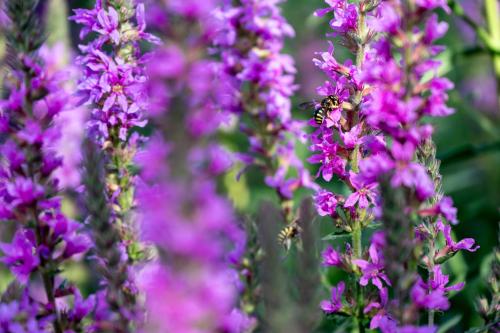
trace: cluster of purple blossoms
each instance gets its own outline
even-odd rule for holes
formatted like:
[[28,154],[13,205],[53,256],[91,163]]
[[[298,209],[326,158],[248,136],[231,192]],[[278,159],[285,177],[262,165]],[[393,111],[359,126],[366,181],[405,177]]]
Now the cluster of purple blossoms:
[[238,227],[230,203],[218,194],[214,178],[226,170],[231,164],[230,156],[211,139],[219,126],[221,118],[217,106],[222,90],[216,74],[216,63],[208,57],[207,48],[210,44],[215,30],[210,12],[215,6],[215,2],[204,2],[203,10],[198,10],[201,4],[196,1],[174,1],[170,2],[150,1],[149,5],[154,13],[148,22],[158,35],[163,36],[162,45],[153,54],[151,64],[148,68],[148,88],[151,104],[148,115],[155,132],[143,150],[138,153],[136,160],[141,170],[141,180],[137,196],[141,234],[141,240],[157,249],[157,255],[142,271],[138,279],[139,288],[144,294],[148,316],[144,328],[144,332],[243,332],[253,321],[236,308],[238,279],[236,273],[229,267],[238,263],[246,239]]
[[[390,313],[392,304],[388,297],[391,283],[385,272],[384,255],[385,237],[382,231],[374,234],[367,252],[363,251],[360,231],[382,215],[381,198],[378,189],[381,181],[388,177],[391,188],[404,188],[411,192],[414,199],[411,207],[403,207],[404,214],[415,213],[423,219],[431,217],[432,223],[416,223],[415,228],[419,237],[414,242],[434,241],[441,232],[446,240],[446,248],[434,249],[422,261],[430,270],[428,282],[418,278],[411,292],[412,307],[416,310],[446,310],[449,306],[446,292],[461,289],[462,285],[447,287],[448,277],[442,273],[440,264],[461,249],[475,251],[473,239],[466,239],[456,243],[451,239],[450,227],[443,222],[457,223],[455,209],[450,198],[436,195],[434,182],[426,166],[417,161],[417,151],[431,136],[433,128],[422,121],[423,117],[442,117],[454,112],[446,106],[447,92],[452,86],[451,82],[436,75],[440,63],[434,57],[442,51],[442,47],[433,45],[434,41],[443,36],[447,29],[446,23],[440,23],[432,11],[439,7],[448,10],[445,1],[361,1],[357,4],[341,0],[328,0],[329,8],[316,11],[319,17],[333,11],[333,18],[330,23],[333,33],[355,56],[355,63],[350,59],[341,64],[333,56],[333,46],[313,61],[328,76],[329,81],[317,89],[321,96],[336,96],[339,105],[327,111],[322,125],[310,123],[318,129],[311,135],[313,155],[309,162],[320,163],[319,173],[325,181],[331,181],[335,174],[352,192],[345,196],[322,189],[317,192],[316,201],[318,213],[323,216],[331,216],[339,227],[353,235],[353,241],[344,255],[330,247],[323,253],[324,265],[337,267],[358,276],[357,282],[362,288],[372,283],[376,292],[366,289],[364,297],[360,297],[359,286],[346,287],[343,282],[332,290],[332,299],[321,304],[326,313],[347,313],[358,320],[371,319],[370,329],[380,328],[382,332],[435,332],[435,326],[420,328],[401,322]],[[353,306],[342,305],[343,290],[348,292]]]
[[[239,154],[243,163],[248,166],[252,165],[261,168],[265,176],[265,183],[276,190],[283,203],[292,199],[294,191],[303,186],[315,188],[307,171],[295,152],[297,142],[304,142],[303,123],[292,118],[290,98],[297,88],[294,82],[295,69],[293,60],[290,56],[281,53],[285,38],[294,36],[293,28],[286,22],[278,6],[281,1],[253,0],[242,0],[233,5],[228,2],[216,11],[216,16],[221,23],[214,43],[220,54],[224,82],[227,85],[222,107],[227,114],[237,116],[239,120],[240,130],[248,136],[249,146],[248,151]],[[284,206],[285,218],[290,219],[290,208]]]
[[56,73],[60,80],[65,83],[60,87],[68,96],[68,106],[65,107],[55,120],[55,124],[60,130],[61,134],[56,143],[54,148],[61,156],[64,162],[55,172],[61,188],[68,189],[77,190],[81,183],[80,168],[82,157],[80,151],[81,146],[85,133],[84,129],[88,114],[87,108],[77,105],[77,97],[73,95],[76,83],[78,79],[79,71],[78,67],[73,64],[74,56],[67,46],[62,42],[58,42],[50,47],[45,45],[41,48],[39,54],[44,62],[45,70],[51,75]]
[[[46,322],[53,322],[54,333],[81,329],[81,319],[66,317],[66,313],[76,309],[78,298],[75,288],[58,274],[62,265],[75,256],[84,254],[91,245],[90,239],[81,232],[81,225],[62,214],[59,180],[54,176],[64,161],[58,156],[55,148],[61,132],[55,124],[61,112],[71,110],[70,96],[65,88],[62,72],[47,70],[41,57],[36,54],[42,44],[37,39],[37,34],[21,34],[21,39],[10,43],[9,52],[16,52],[11,59],[11,70],[4,84],[8,92],[7,98],[0,101],[0,132],[4,138],[0,147],[0,221],[15,230],[11,243],[0,243],[0,249],[3,253],[1,260],[11,271],[22,286],[24,295],[14,302],[0,305],[3,310],[0,326],[2,331],[41,332]],[[8,34],[15,35],[23,28],[30,27],[32,16],[17,17],[15,10],[9,10]],[[29,296],[33,290],[40,289],[40,281],[43,282],[44,295],[37,301]],[[68,297],[74,299],[75,307],[63,311],[59,306]],[[34,322],[34,316],[49,319]],[[35,8],[27,5],[25,10],[29,12]],[[20,312],[12,316],[14,310]],[[26,316],[18,316],[24,312]]]
[[[85,101],[92,109],[92,118],[88,125],[98,141],[102,143],[107,140],[113,142],[127,142],[130,129],[136,126],[143,127],[145,123],[142,113],[146,103],[146,96],[144,92],[144,85],[146,78],[143,68],[146,60],[142,55],[139,46],[140,41],[144,40],[154,43],[159,43],[158,39],[145,31],[146,26],[144,4],[139,4],[135,7],[129,8],[125,5],[118,9],[111,6],[103,6],[102,0],[97,0],[94,9],[75,9],[75,15],[70,18],[83,26],[80,35],[82,39],[92,32],[98,35],[89,44],[80,46],[84,54],[79,60],[79,64],[84,67],[84,72],[78,89]],[[132,24],[131,17],[135,11],[136,17],[136,25]]]

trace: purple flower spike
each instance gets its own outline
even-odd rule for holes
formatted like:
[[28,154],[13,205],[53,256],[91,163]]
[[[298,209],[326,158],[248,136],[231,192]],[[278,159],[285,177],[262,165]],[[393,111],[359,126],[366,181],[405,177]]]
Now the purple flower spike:
[[342,308],[342,295],[344,291],[345,287],[345,283],[344,282],[340,282],[337,286],[332,288],[331,291],[331,299],[322,301],[320,305],[321,309],[326,313],[330,313],[329,314],[337,312]]
[[[248,152],[241,152],[249,157],[243,161],[249,165],[258,165],[262,170],[264,180],[266,185],[274,189],[281,201],[293,199],[294,194],[300,188],[317,189],[316,185],[312,182],[308,171],[296,154],[296,145],[306,137],[303,130],[305,122],[294,120],[291,113],[292,105],[290,98],[297,89],[294,79],[296,71],[292,57],[282,53],[285,38],[293,36],[294,32],[281,13],[280,0],[266,1],[249,0],[239,2],[233,5],[228,3],[215,11],[216,17],[220,26],[215,35],[214,45],[222,61],[218,70],[222,73],[220,78],[225,85],[226,95],[220,102],[225,118],[236,118],[241,129],[248,137],[249,147]],[[241,92],[248,87],[255,92],[248,98]],[[285,213],[286,219],[291,220],[290,214]],[[328,172],[325,168],[324,177],[328,177]]]

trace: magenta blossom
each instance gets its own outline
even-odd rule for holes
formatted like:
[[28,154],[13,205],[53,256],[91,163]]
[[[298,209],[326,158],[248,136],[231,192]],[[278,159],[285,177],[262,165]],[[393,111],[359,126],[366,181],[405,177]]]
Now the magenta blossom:
[[338,201],[336,196],[332,193],[325,190],[321,190],[316,193],[315,198],[316,207],[319,215],[322,216],[336,216],[336,209]]
[[420,308],[434,310],[440,310],[444,311],[448,309],[450,305],[448,300],[443,289],[429,290],[428,286],[419,277],[419,279],[412,288],[410,293],[412,301],[416,305]]
[[356,191],[351,194],[347,198],[345,202],[344,207],[353,207],[357,202],[360,209],[365,209],[369,207],[370,203],[374,204],[376,199],[376,194],[373,190],[377,187],[377,183],[372,183],[366,184],[363,180],[360,175],[350,171],[349,175],[349,179],[351,184]]
[[458,242],[453,241],[451,234],[451,225],[443,225],[442,221],[438,221],[437,227],[443,234],[445,238],[447,247],[452,251],[456,252],[460,250],[465,250],[471,252],[475,252],[481,246],[474,246],[475,242],[474,238],[466,238]]
[[353,260],[354,264],[361,268],[362,275],[360,281],[361,286],[365,286],[371,281],[373,285],[374,285],[381,290],[383,286],[382,280],[383,281],[390,286],[391,284],[388,278],[384,272],[384,265],[383,258],[379,252],[376,246],[370,246],[369,253],[370,261],[365,260],[361,259],[357,259]]
[[0,246],[0,250],[4,253],[4,257],[0,259],[5,265],[7,265],[19,280],[23,284],[27,283],[31,272],[37,269],[40,263],[38,252],[36,247],[35,234],[30,230],[24,230],[20,229],[15,234],[11,244],[1,243]]
[[339,267],[343,265],[342,257],[341,254],[330,246],[327,249],[322,252],[323,264],[323,265],[328,266],[334,266]]
[[323,311],[327,313],[333,313],[337,312],[341,309],[342,305],[342,295],[344,291],[345,287],[345,283],[344,282],[340,282],[336,287],[332,287],[331,292],[331,296],[330,300],[325,300],[320,303],[320,306]]

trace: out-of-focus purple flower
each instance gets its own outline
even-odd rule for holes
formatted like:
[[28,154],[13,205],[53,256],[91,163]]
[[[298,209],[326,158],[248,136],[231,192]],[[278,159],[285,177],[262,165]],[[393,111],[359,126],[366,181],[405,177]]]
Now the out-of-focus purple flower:
[[68,311],[68,316],[72,321],[79,322],[81,321],[95,309],[96,303],[96,296],[94,295],[89,296],[87,299],[84,299],[79,290],[75,290],[74,297],[73,307]]
[[[212,138],[224,119],[219,107],[220,100],[224,100],[228,92],[224,87],[225,82],[219,78],[219,65],[206,53],[215,35],[214,21],[211,14],[216,2],[169,1],[156,4],[158,35],[162,36],[163,42],[146,69],[148,79],[146,88],[151,106],[147,115],[156,132],[136,158],[140,171],[141,179],[137,187],[137,202],[141,234],[141,240],[158,248],[159,258],[147,264],[138,277],[139,289],[145,294],[146,320],[144,330],[148,332],[178,332],[195,333],[220,331],[235,333],[254,325],[254,320],[235,309],[237,293],[241,285],[238,274],[231,267],[239,265],[246,243],[246,238],[237,225],[231,204],[218,194],[214,178],[226,170],[232,163],[232,158]],[[173,27],[165,20],[174,20],[178,23]]]
[[427,10],[431,10],[435,9],[439,7],[443,8],[449,14],[451,10],[448,6],[448,2],[445,0],[415,0],[416,4],[422,8]]
[[19,299],[10,302],[0,303],[0,327],[3,332],[24,333],[24,332],[35,333],[46,333],[50,326],[51,315],[40,315],[41,311],[40,306],[37,302],[30,298],[28,289],[24,289],[21,294]]
[[449,276],[442,273],[441,267],[440,265],[436,265],[433,270],[432,273],[432,277],[428,283],[431,289],[436,290],[442,290],[446,292],[451,291],[449,290],[459,291],[463,288],[464,284],[463,282],[459,283],[456,284],[452,286],[446,287],[449,281]]
[[453,200],[449,197],[443,197],[439,203],[437,205],[436,209],[438,213],[443,215],[446,219],[448,221],[453,224],[457,224],[458,223],[457,218],[457,208],[455,208],[453,204]]
[[343,282],[339,282],[339,283],[336,287],[332,287],[331,292],[331,296],[330,300],[325,300],[320,303],[320,306],[323,311],[327,313],[334,313],[338,311],[342,308],[342,296],[345,289],[345,283]]
[[5,243],[0,244],[0,249],[4,253],[4,257],[0,259],[16,276],[22,284],[26,284],[32,271],[36,270],[40,263],[39,255],[37,250],[37,246],[34,233],[30,230],[23,230],[21,229],[16,232],[11,244]]
[[[176,272],[170,272],[156,265],[152,266],[144,270],[138,280],[141,288],[145,293],[148,312],[148,327],[154,328],[154,332],[183,332],[190,333],[215,331],[226,322],[227,315],[231,313],[231,309],[233,298],[228,277],[224,272],[214,270],[206,265],[198,265],[195,270],[180,270]],[[203,323],[204,329],[200,331],[199,323]]]
[[417,327],[419,326],[410,325],[398,326],[397,322],[391,318],[387,317],[383,317],[380,321],[379,326],[381,332],[384,333],[436,333],[438,328],[435,326],[425,326]]
[[411,295],[412,299],[417,306],[428,309],[437,310],[447,310],[449,307],[449,302],[446,293],[453,290],[458,291],[462,289],[465,283],[460,283],[447,287],[449,280],[448,275],[443,274],[440,265],[436,265],[433,270],[429,280],[426,284],[420,279],[416,282],[411,291]]
[[428,286],[420,279],[419,279],[412,288],[410,293],[412,300],[414,304],[421,308],[433,310],[440,310],[444,311],[448,309],[450,305],[448,300],[443,289],[429,290]]
[[[262,1],[251,0],[241,2],[238,6],[224,5],[214,12],[219,24],[214,43],[222,59],[220,69],[223,74],[221,79],[226,86],[226,96],[219,102],[226,114],[231,117],[240,117],[240,129],[249,136],[250,148],[248,153],[252,158],[247,161],[262,168],[266,185],[275,189],[282,201],[292,199],[295,191],[301,187],[315,187],[314,183],[310,181],[308,172],[296,155],[295,149],[297,142],[301,141],[303,123],[292,119],[290,97],[297,88],[294,82],[295,67],[291,56],[281,54],[285,38],[294,35],[294,31],[281,14],[279,6],[280,1]],[[242,91],[246,85],[250,85],[255,92],[248,99]],[[247,121],[243,115],[249,116],[252,120]],[[298,177],[291,176],[298,173]]]

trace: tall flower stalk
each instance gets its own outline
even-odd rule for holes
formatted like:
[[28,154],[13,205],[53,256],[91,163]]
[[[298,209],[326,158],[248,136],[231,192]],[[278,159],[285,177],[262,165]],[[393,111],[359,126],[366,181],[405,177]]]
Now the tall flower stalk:
[[[141,41],[160,43],[157,38],[146,32],[145,11],[144,4],[126,0],[97,0],[93,9],[77,9],[71,19],[83,26],[80,36],[83,40],[90,32],[95,37],[86,44],[79,46],[83,53],[78,62],[83,68],[82,77],[78,86],[78,90],[83,100],[91,109],[91,117],[87,124],[88,134],[100,146],[105,158],[105,190],[110,214],[108,221],[103,221],[103,212],[90,211],[94,236],[104,230],[109,230],[106,241],[97,241],[99,260],[104,271],[106,300],[115,316],[107,319],[114,329],[123,332],[130,332],[135,325],[133,320],[138,320],[134,274],[132,265],[143,259],[143,253],[138,242],[134,214],[134,188],[133,159],[141,139],[132,129],[142,127],[146,124],[142,112],[147,106],[147,98],[144,90],[146,79],[144,67],[146,60],[140,46]],[[87,189],[91,192],[97,191],[94,184],[87,184]],[[105,222],[111,224],[111,229],[105,226]],[[117,259],[116,251],[123,254]]]
[[[352,191],[347,197],[320,188],[315,197],[318,213],[323,216],[330,216],[338,227],[351,234],[351,242],[347,249],[346,254],[342,255],[330,246],[323,254],[325,266],[338,266],[354,276],[347,289],[352,300],[352,307],[343,307],[341,301],[345,286],[343,282],[332,290],[332,300],[321,303],[323,310],[328,313],[341,312],[353,317],[353,331],[364,332],[365,309],[367,296],[363,294],[369,281],[382,290],[389,282],[383,271],[383,258],[381,254],[382,235],[374,236],[370,251],[370,261],[364,260],[365,253],[362,242],[363,230],[373,222],[374,217],[373,210],[376,202],[377,192],[377,182],[363,180],[358,172],[361,160],[371,155],[369,148],[376,149],[378,145],[383,145],[383,138],[377,135],[367,124],[361,109],[371,89],[362,80],[363,67],[368,55],[367,50],[375,32],[367,27],[367,17],[373,18],[378,1],[361,1],[356,4],[345,1],[326,1],[331,7],[316,11],[316,16],[324,16],[331,11],[335,17],[329,22],[334,36],[338,36],[353,55],[354,61],[350,60],[340,63],[333,57],[334,49],[332,43],[329,51],[319,53],[320,58],[313,61],[330,79],[317,89],[322,99],[331,97],[338,102],[325,111],[325,117],[321,124],[310,122],[316,128],[311,136],[313,156],[308,160],[313,163],[321,163],[318,174],[329,183],[335,174]],[[318,102],[317,108],[321,108],[323,104]]]
[[[154,54],[148,70],[149,81],[148,88],[152,104],[148,115],[154,130],[151,140],[137,158],[141,171],[141,183],[138,190],[142,239],[157,248],[157,255],[140,274],[139,285],[145,296],[148,315],[144,332],[243,332],[252,322],[237,309],[237,288],[240,284],[237,275],[229,266],[239,264],[241,250],[246,242],[244,236],[237,226],[230,203],[217,193],[215,177],[226,170],[230,165],[227,153],[213,141],[213,136],[220,123],[220,116],[217,106],[222,90],[216,74],[216,62],[210,59],[207,52],[215,30],[210,12],[215,6],[215,2],[182,1],[177,2],[151,1],[152,11],[157,14],[151,17],[151,24],[163,38],[163,44]],[[229,253],[235,245],[236,251]]]
[[[11,72],[4,83],[9,97],[0,101],[0,130],[5,140],[1,143],[0,192],[0,219],[4,222],[13,222],[16,231],[11,244],[0,244],[0,250],[5,254],[1,259],[24,287],[24,295],[17,304],[11,302],[11,306],[23,308],[33,315],[42,319],[32,322],[29,316],[24,324],[16,321],[22,321],[23,317],[12,316],[10,324],[3,323],[1,328],[11,326],[17,330],[27,325],[26,329],[34,332],[48,329],[46,317],[52,322],[52,330],[57,333],[83,329],[81,321],[90,310],[92,299],[86,302],[75,288],[64,281],[60,273],[64,264],[73,256],[86,252],[90,245],[90,239],[79,233],[80,225],[66,217],[61,211],[61,199],[58,195],[59,189],[55,173],[63,162],[54,149],[61,129],[55,126],[55,121],[70,99],[60,80],[60,72],[53,73],[45,69],[43,60],[38,54],[44,39],[36,13],[36,1],[23,1],[8,1],[6,10],[9,19],[7,31],[8,46],[7,57]],[[38,276],[42,282],[46,300],[40,301],[33,300],[29,294],[37,285]],[[82,306],[77,315],[71,308],[62,310],[57,299],[73,296],[75,308]],[[39,313],[33,313],[33,309],[38,309]]]
[[240,131],[248,136],[249,148],[239,154],[246,167],[255,166],[262,170],[266,185],[275,189],[281,203],[284,220],[289,223],[294,219],[292,203],[294,192],[301,187],[314,187],[306,170],[295,152],[297,142],[304,141],[303,124],[292,118],[290,99],[297,87],[294,83],[295,68],[292,57],[282,53],[285,38],[294,36],[294,31],[281,14],[280,0],[267,1],[261,0],[236,0],[226,2],[216,13],[221,25],[215,43],[221,57],[224,80],[228,86],[223,107],[227,114],[236,116]]
[[97,36],[87,44],[80,47],[84,54],[78,59],[84,70],[78,89],[84,100],[92,109],[91,117],[87,125],[90,136],[100,144],[107,157],[106,170],[106,189],[109,199],[113,204],[113,222],[120,230],[121,236],[131,261],[136,261],[134,228],[131,215],[134,202],[134,176],[131,171],[133,158],[136,152],[138,140],[137,134],[132,134],[131,129],[135,127],[143,127],[146,123],[143,117],[143,111],[147,104],[144,88],[145,81],[144,66],[145,59],[139,46],[140,41],[158,43],[158,39],[145,32],[145,6],[126,0],[117,0],[111,1],[97,0],[93,9],[77,9],[71,19],[83,26],[79,37],[84,38],[91,32]]
[[[329,22],[335,33],[353,53],[354,63],[349,59],[341,65],[333,56],[333,45],[330,52],[321,53],[322,59],[314,62],[332,79],[317,89],[321,95],[337,97],[337,106],[326,108],[322,105],[325,118],[312,137],[314,154],[310,161],[320,163],[320,172],[326,181],[330,181],[335,173],[352,192],[346,197],[321,189],[316,197],[318,211],[322,215],[332,217],[340,228],[352,235],[352,241],[343,255],[331,246],[323,253],[324,265],[339,267],[356,277],[347,286],[342,282],[332,289],[332,299],[321,304],[326,313],[338,313],[354,317],[354,331],[364,332],[366,320],[370,320],[370,329],[380,328],[382,332],[396,332],[402,330],[434,332],[434,310],[448,310],[449,304],[446,295],[449,291],[461,289],[462,285],[447,286],[449,277],[442,272],[441,264],[461,249],[476,251],[473,239],[466,239],[456,243],[452,240],[450,228],[445,222],[456,223],[456,211],[449,197],[442,197],[440,191],[439,163],[435,159],[435,151],[431,142],[432,126],[423,122],[423,117],[442,117],[453,113],[446,105],[446,91],[452,87],[451,82],[435,75],[440,64],[435,58],[443,49],[432,44],[446,32],[447,24],[439,23],[432,11],[439,7],[448,10],[444,1],[384,1],[362,0],[355,4],[340,0],[326,2],[331,6],[317,12],[320,16],[333,11],[334,18]],[[374,233],[367,251],[362,248],[362,231],[376,219],[381,218],[384,231]],[[420,330],[415,326],[419,321],[419,310],[429,310],[428,326]],[[417,273],[417,265],[425,266],[430,273],[426,279],[420,278]],[[439,250],[436,240],[441,233],[445,237],[447,246]],[[342,301],[344,292],[350,307]],[[367,288],[370,283],[377,288]]]

